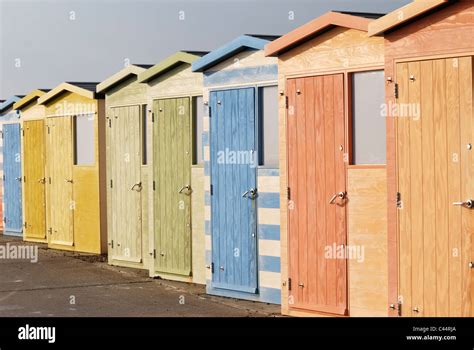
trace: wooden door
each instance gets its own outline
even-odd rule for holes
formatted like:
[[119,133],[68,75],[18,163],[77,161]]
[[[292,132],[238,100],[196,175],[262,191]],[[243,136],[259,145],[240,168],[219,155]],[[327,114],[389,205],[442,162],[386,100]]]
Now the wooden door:
[[22,205],[21,186],[22,182],[21,165],[20,134],[20,123],[13,124],[3,124],[3,155],[4,177],[4,220],[5,226],[4,231],[9,234],[21,235],[22,229]]
[[142,189],[141,170],[142,157],[141,152],[141,134],[140,105],[126,107],[112,108],[108,130],[109,136],[108,152],[109,162],[108,181],[111,200],[110,204],[111,222],[109,222],[111,247],[110,253],[113,259],[140,263],[142,259],[142,222],[141,193]]
[[287,116],[287,137],[289,204],[288,212],[289,266],[289,307],[294,308],[340,314],[347,314],[347,270],[346,259],[336,253],[346,246],[346,215],[344,149],[344,87],[342,74],[292,79],[287,80],[288,109]]
[[50,245],[61,247],[70,248],[74,246],[73,227],[73,211],[75,208],[75,204],[73,200],[73,168],[72,133],[72,124],[71,117],[67,116],[63,117],[55,117],[48,120],[47,160],[48,174],[48,193],[50,217],[49,234],[48,240]]
[[474,210],[466,204],[456,203],[474,199],[473,145],[474,141],[472,60],[471,56],[443,59],[417,61],[397,64],[396,69],[399,97],[397,101],[399,108],[399,115],[396,121],[397,148],[396,153],[399,200],[398,204],[399,264],[399,294],[403,316],[473,316],[472,283],[473,269],[468,266],[473,260],[472,235],[474,231]]
[[191,272],[191,172],[192,153],[191,144],[191,125],[190,102],[189,98],[155,100],[153,104],[154,121],[153,128],[153,176],[155,189],[154,194],[155,253],[156,251],[155,267],[156,271],[189,276]]
[[255,92],[254,87],[210,92],[211,122],[210,128],[211,138],[210,144],[211,182],[212,278],[212,287],[251,293],[257,293],[258,284],[257,247],[257,203],[256,168],[257,164],[256,141],[256,121]]
[[44,120],[35,120],[33,121],[25,121],[23,125],[23,142],[24,150],[23,154],[24,184],[24,205],[25,239],[42,240],[46,238],[45,185],[46,181],[45,176],[45,125]]

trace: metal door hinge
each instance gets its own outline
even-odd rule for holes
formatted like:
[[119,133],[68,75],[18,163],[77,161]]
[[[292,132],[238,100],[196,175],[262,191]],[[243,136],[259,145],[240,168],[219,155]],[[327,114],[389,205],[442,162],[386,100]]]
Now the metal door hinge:
[[23,182],[26,183],[26,176],[23,176]]
[[288,109],[289,101],[289,100],[288,96],[285,96],[285,108]]
[[214,273],[214,264],[212,261],[211,266],[211,273]]
[[50,127],[48,124],[47,129],[47,134],[50,134]]
[[110,179],[110,188],[113,188],[113,181],[114,180]]
[[27,227],[27,222],[25,220],[24,225],[25,230]]
[[212,197],[213,193],[213,186],[211,183],[210,188],[210,194]]
[[3,181],[5,181],[5,173],[3,176]]
[[211,108],[209,105],[208,110],[208,117],[211,118],[212,113],[211,112]]
[[157,190],[156,189],[156,183],[154,179],[152,185],[153,183],[153,191]]
[[397,312],[398,316],[402,316],[402,305],[401,301],[399,301],[395,304],[393,304],[393,303],[389,305],[389,308],[392,310],[397,310]]
[[156,121],[155,120],[155,115],[152,111],[151,116],[152,122]]
[[394,93],[395,99],[398,99],[399,97],[399,87],[398,83],[395,83],[394,86]]
[[399,192],[397,192],[396,197],[396,205],[398,209],[402,209],[403,208],[403,204],[401,198],[401,193]]
[[153,258],[156,259],[156,249],[154,249],[153,252]]
[[51,177],[49,177],[48,180],[49,184],[51,184]]
[[25,135],[24,130],[24,128],[21,129],[22,133],[22,137],[23,136]]
[[291,200],[291,191],[290,187],[287,187],[287,199],[290,200]]
[[112,123],[112,119],[109,118],[108,123],[109,121],[108,125],[109,123],[109,127],[110,129],[112,125],[111,121]]
[[6,223],[6,217],[3,217],[3,222]]
[[51,226],[48,230],[48,232],[51,236],[52,235],[52,231],[53,231]]
[[114,242],[112,239],[109,243],[109,247],[110,245],[113,250],[114,247]]
[[291,290],[292,288],[292,282],[291,278],[288,278],[288,290]]

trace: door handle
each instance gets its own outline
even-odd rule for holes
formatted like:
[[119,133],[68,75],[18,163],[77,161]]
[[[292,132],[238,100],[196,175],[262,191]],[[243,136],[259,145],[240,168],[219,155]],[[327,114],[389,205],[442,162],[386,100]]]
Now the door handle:
[[44,177],[39,179],[38,178],[38,183],[45,184],[46,179]]
[[14,178],[18,181],[22,181],[20,180],[23,178],[19,177]]
[[334,194],[332,198],[330,199],[329,204],[334,204],[336,199],[336,198],[345,199],[347,194],[345,191],[341,191],[341,192]]
[[65,182],[69,183],[73,183],[73,180],[71,179],[65,179]]
[[131,187],[132,192],[134,190],[136,190],[138,192],[140,192],[142,189],[142,183],[140,182],[136,183]]
[[182,194],[185,189],[188,192],[184,193],[188,195],[191,194],[192,190],[190,185],[186,185],[182,187],[178,192],[180,194]]
[[254,199],[257,197],[257,189],[255,188],[250,188],[249,190],[245,191],[242,195],[243,198],[247,197],[248,198],[253,200]]
[[453,205],[458,206],[463,206],[470,209],[474,208],[474,200],[470,199],[467,200],[463,202],[454,202]]

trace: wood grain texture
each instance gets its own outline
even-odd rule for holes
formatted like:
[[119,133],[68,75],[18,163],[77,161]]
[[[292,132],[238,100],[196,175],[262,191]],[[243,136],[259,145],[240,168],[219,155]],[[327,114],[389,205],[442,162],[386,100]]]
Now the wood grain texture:
[[[338,199],[334,202],[328,203],[334,194],[346,190],[343,154],[338,145],[344,145],[344,119],[343,74],[301,78],[288,80],[288,125],[289,173],[290,205],[288,209],[289,225],[288,235],[289,239],[289,276],[292,282],[290,297],[292,301],[291,308],[326,312],[345,315],[347,311],[347,275],[346,260],[327,256],[327,248],[346,246],[346,203],[344,199]],[[315,186],[314,180],[318,181],[318,177],[323,185],[319,187]],[[316,110],[313,100],[321,101]],[[313,158],[321,158],[316,163]],[[313,207],[317,209],[314,214]]]
[[[344,74],[343,82],[350,81],[350,72],[377,69],[382,68],[384,63],[384,43],[383,38],[368,38],[365,30],[359,30],[336,26],[278,56],[278,66],[279,76],[278,80],[279,90],[287,91],[287,95],[291,100],[292,92],[292,78],[316,76],[321,76],[332,73],[340,73]],[[281,96],[279,103],[279,136],[280,172],[280,185],[281,271],[282,285],[288,287],[287,280],[292,271],[287,268],[291,261],[291,239],[288,235],[288,225],[291,225],[288,207],[289,203],[286,197],[288,178],[291,174],[292,170],[288,163],[291,156],[289,143],[291,128],[288,123],[290,110],[285,107],[285,96]],[[343,128],[347,139],[337,143],[343,145],[349,152],[350,104],[350,96],[348,87],[343,84],[342,88],[343,97],[342,112],[346,119],[345,123],[340,124],[337,128]],[[299,316],[316,315],[321,315],[325,313],[291,308],[292,298],[287,288],[282,288],[282,313]],[[370,302],[370,298],[364,298],[365,288],[361,287],[351,292],[361,294],[360,307],[355,306],[353,311],[349,303],[349,314],[366,314],[371,310],[378,315],[380,314],[379,304],[376,312],[370,304],[363,305],[363,300]],[[325,133],[324,129],[318,130],[320,121],[316,118],[315,123],[316,131],[314,132],[316,149],[324,148]],[[325,169],[317,169],[315,175],[316,180],[314,184],[317,191],[325,191]],[[323,115],[324,93],[316,93],[313,100],[316,115]],[[366,224],[361,221],[353,221],[361,224],[358,228],[356,224],[348,227],[347,236],[349,240],[352,234],[357,235],[360,230],[364,230]],[[327,203],[326,199],[316,197],[316,213],[321,212]],[[324,216],[316,215],[318,230],[325,230],[326,224]],[[364,205],[364,196],[349,193],[350,200]],[[317,151],[312,161],[318,165],[324,161],[324,155]],[[314,85],[315,91],[324,89],[323,81],[316,79]],[[325,238],[316,240],[318,249],[322,249],[326,244]],[[325,295],[321,288],[318,298],[320,303],[325,302]],[[383,217],[374,224],[383,232]],[[325,278],[325,269],[318,269],[319,279]],[[338,234],[342,234],[342,225],[340,221],[336,226]],[[338,279],[337,284],[342,287],[345,279]],[[340,264],[336,266],[338,274],[344,266]],[[326,260],[321,257],[319,263],[322,267]],[[354,282],[358,279],[360,275],[354,275]],[[349,284],[345,289],[349,288],[351,282],[349,274]],[[335,298],[341,300],[342,293]],[[381,190],[379,194],[383,195],[386,191]],[[336,182],[342,181],[341,177],[337,178]],[[346,174],[344,167],[341,174]],[[365,274],[361,270],[360,277]],[[313,132],[309,130],[311,138]],[[382,173],[385,167],[381,167]]]
[[[473,30],[472,18],[474,9],[473,5],[468,1],[451,2],[448,6],[416,20],[385,35],[385,73],[387,77],[396,77],[396,61],[423,59],[438,57],[442,58],[459,56],[463,54],[472,55],[474,51],[474,46],[471,39]],[[398,296],[398,277],[399,273],[398,246],[398,227],[396,201],[397,186],[396,181],[397,176],[396,149],[396,133],[395,124],[396,120],[391,113],[387,121],[387,162],[388,190],[387,194],[388,206],[388,228],[389,284],[389,303],[396,303]],[[424,135],[430,135],[434,133],[433,126],[432,107],[427,107],[422,98],[422,107],[426,116],[423,120],[423,146],[425,149],[431,140]],[[433,237],[425,239],[424,247],[425,264],[429,263],[436,264],[433,251],[435,242]],[[386,101],[388,105],[395,103],[394,90],[394,83],[388,83],[386,90]],[[422,74],[426,83],[422,83],[422,88],[427,85],[426,94],[432,94],[432,80],[431,73]],[[434,164],[434,151],[423,152],[424,167]],[[436,272],[427,270],[424,274],[426,293],[435,293],[434,289],[427,288],[431,280],[435,278],[427,276]],[[425,218],[433,218],[434,209],[434,202],[425,207]],[[434,186],[432,179],[424,176],[424,191],[431,193],[430,186]],[[434,232],[434,220],[424,221],[427,232]],[[431,71],[432,61],[425,61],[421,63],[422,70]],[[425,305],[425,315],[435,315],[436,310],[429,305]],[[390,316],[396,316],[398,312],[389,310]],[[431,229],[429,225],[433,225]]]
[[[470,315],[470,285],[462,281],[470,281],[470,276],[462,277],[463,265],[467,267],[471,257],[470,244],[472,231],[469,226],[463,226],[463,216],[472,219],[472,212],[466,208],[452,205],[463,197],[462,184],[470,185],[472,177],[466,178],[462,172],[463,166],[472,167],[471,159],[462,155],[468,151],[462,138],[463,130],[463,103],[471,98],[468,105],[472,105],[472,57],[464,57],[399,63],[396,67],[400,98],[398,102],[420,106],[419,116],[411,115],[397,117],[397,166],[398,188],[403,204],[399,211],[398,227],[399,231],[399,294],[403,299],[403,316],[435,316],[442,317]],[[471,130],[471,116],[466,127]],[[467,94],[467,99],[463,98],[463,86]],[[472,132],[467,138],[472,138]]]
[[156,249],[155,271],[187,276],[191,275],[191,208],[190,191],[184,190],[179,193],[182,188],[191,184],[191,145],[190,134],[191,122],[189,98],[155,100],[153,107],[153,112],[156,117],[153,127],[155,144],[153,157],[155,189],[154,196],[155,245]]
[[111,245],[111,259],[116,260],[142,264],[142,202],[141,189],[143,185],[141,175],[142,160],[141,141],[141,110],[140,105],[132,106],[111,108],[110,120],[108,129],[109,139],[109,166],[108,189],[110,198],[109,207],[110,215],[109,228],[109,241]]
[[44,119],[23,122],[23,165],[24,185],[23,192],[24,214],[25,227],[24,230],[24,239],[34,241],[46,241],[46,202],[45,189],[46,185],[45,170],[45,124]]

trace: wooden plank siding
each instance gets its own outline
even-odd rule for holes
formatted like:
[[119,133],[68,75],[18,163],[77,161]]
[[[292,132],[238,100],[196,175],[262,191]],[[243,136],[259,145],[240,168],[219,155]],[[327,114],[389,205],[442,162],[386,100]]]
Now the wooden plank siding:
[[[70,88],[71,84],[63,83],[39,99],[39,103],[45,106],[47,131],[46,150],[46,167],[47,187],[46,192],[47,214],[48,244],[51,248],[98,254],[105,253],[107,249],[106,231],[105,164],[105,109],[103,99],[91,98],[96,94],[78,87]],[[91,115],[93,126],[93,165],[74,165],[73,132],[73,116],[84,114]]]
[[[267,86],[275,86],[277,77],[277,59],[264,57],[262,39],[256,40],[250,39],[243,36],[235,39],[215,50],[216,54],[212,55],[192,67],[204,73],[204,82],[203,99],[211,106],[211,117],[208,113],[204,118],[203,130],[204,163],[205,223],[206,265],[210,268],[206,269],[206,289],[208,294],[279,304],[281,299],[280,255],[279,180],[279,167],[256,167],[256,187],[258,191],[258,196],[255,202],[257,247],[256,267],[250,267],[257,270],[257,293],[248,293],[254,288],[214,288],[213,279],[217,281],[212,272],[212,262],[217,263],[213,244],[217,247],[216,235],[213,226],[216,220],[215,215],[218,209],[215,204],[216,198],[210,194],[211,181],[215,190],[220,184],[211,161],[212,156],[211,149],[216,146],[216,120],[211,119],[215,116],[216,111],[212,112],[211,99],[212,94],[222,95],[233,92],[239,94],[252,88],[256,97],[258,92],[258,87]],[[236,195],[240,185],[235,181],[229,182],[229,195]],[[232,250],[227,247],[219,247],[222,254],[226,248],[228,253],[227,258],[232,260]],[[222,274],[218,270],[220,266],[214,265],[214,273]],[[230,132],[230,127],[225,127],[221,125],[226,134]],[[241,116],[252,114],[252,108]],[[221,56],[230,50],[231,54]],[[247,244],[241,240],[239,244]],[[226,112],[229,119],[232,116]]]
[[[457,120],[456,115],[462,104],[453,103],[454,91],[459,88],[461,96],[465,92],[469,96],[471,89],[461,88],[462,81],[454,78],[457,74],[464,82],[464,86],[472,87],[468,72],[461,77],[459,68],[455,69],[452,63],[433,62],[437,59],[459,59],[474,55],[474,46],[471,39],[474,34],[474,5],[469,1],[457,1],[446,4],[424,16],[412,18],[410,22],[385,33],[385,75],[393,80],[386,85],[386,102],[388,106],[396,104],[394,85],[400,74],[398,69],[403,69],[403,63],[410,62],[410,68],[419,70],[422,78],[410,86],[419,84],[421,89],[421,147],[423,147],[422,164],[430,167],[444,159],[450,161],[454,149],[451,142],[458,137],[455,125],[462,122]],[[456,218],[457,208],[450,208],[444,218],[433,219],[437,210],[441,209],[432,201],[423,206],[423,228],[426,234],[423,244],[423,265],[439,266],[439,270],[426,270],[422,276],[417,276],[417,284],[423,283],[424,297],[433,300],[440,298],[438,306],[440,312],[447,315],[446,304],[454,306],[451,312],[459,314],[459,306],[455,300],[457,296],[449,296],[442,285],[439,297],[432,285],[440,272],[441,283],[453,283],[457,277],[456,266],[461,268],[462,277],[466,284],[463,288],[463,315],[472,315],[472,299],[471,275],[463,264],[451,257],[452,250],[447,253],[441,250],[436,242],[435,228],[439,225],[449,228],[449,238],[442,238],[443,243],[453,248],[461,242],[465,257],[471,254],[471,238],[463,235],[459,236],[459,225]],[[398,250],[402,248],[399,234],[404,218],[398,218],[399,211],[396,204],[400,181],[397,160],[397,137],[400,133],[399,127],[403,122],[390,113],[387,123],[387,194],[389,279],[388,302],[395,305],[400,296],[401,258],[405,253],[398,254]],[[449,167],[444,169],[437,167],[436,178],[424,171],[421,181],[423,182],[423,197],[435,196],[438,202],[451,201],[460,190],[459,183],[462,179],[463,163],[456,164],[449,162]],[[424,303],[422,316],[436,315],[438,311],[433,303]],[[462,148],[458,157],[465,157],[465,164],[469,164],[470,156]],[[462,135],[465,129],[461,127],[459,131],[465,145],[472,136]],[[461,196],[456,201],[472,197],[472,193],[462,192],[461,184]],[[444,182],[447,177],[449,181],[449,187],[437,190],[439,184]],[[439,112],[447,107],[447,119],[439,119]],[[425,102],[435,94],[440,100],[435,104]],[[442,143],[435,146],[431,141],[432,134]],[[435,129],[445,125],[449,127],[445,133]],[[390,316],[398,316],[397,309],[388,311]],[[441,255],[438,263],[434,256],[437,250]],[[451,261],[448,272],[443,264]],[[472,187],[472,181],[466,181],[466,188]],[[447,86],[440,83],[446,78],[449,82]],[[402,310],[412,310],[406,304]],[[471,108],[467,106],[467,116],[471,112]],[[467,222],[471,222],[471,216],[467,215]],[[399,91],[401,98],[405,92]],[[461,179],[455,178],[459,172]],[[462,232],[467,232],[464,225]],[[421,243],[415,242],[416,248]],[[419,134],[418,127],[414,132]],[[466,115],[460,112],[460,116]]]
[[[285,101],[288,94],[292,94],[292,87],[286,84],[295,79],[305,79],[330,75],[341,74],[344,78],[337,84],[344,102],[340,106],[344,115],[343,132],[344,138],[336,144],[342,143],[346,160],[342,169],[344,178],[332,177],[341,186],[346,186],[348,200],[346,225],[342,219],[336,225],[339,239],[346,234],[347,244],[361,244],[366,248],[366,258],[370,252],[370,260],[362,264],[349,260],[347,267],[348,278],[344,282],[343,265],[338,265],[330,267],[333,274],[339,276],[332,285],[338,284],[342,287],[346,283],[348,316],[379,316],[387,314],[386,282],[387,278],[386,232],[385,215],[363,215],[365,209],[372,210],[374,198],[385,199],[385,165],[367,166],[352,165],[348,163],[351,159],[351,73],[383,69],[384,59],[384,38],[368,38],[366,28],[356,28],[350,17],[342,23],[333,23],[328,20],[326,24],[316,20],[317,26],[312,27],[315,33],[294,45],[288,41],[282,50],[275,45],[267,47],[267,54],[278,55],[278,84],[280,92],[284,92],[279,101],[279,127],[280,176],[281,258],[282,314],[294,316],[322,316],[330,314],[334,309],[314,311],[309,308],[297,309],[291,306],[293,301],[288,290],[288,279],[290,275],[291,257],[294,253],[289,242],[289,203],[287,195],[291,175],[295,170],[289,165],[290,159],[288,140],[290,136],[289,111]],[[325,173],[335,174],[327,169],[321,169],[314,174],[310,173],[307,181],[312,181],[317,191],[323,191],[318,186]],[[319,109],[328,97],[326,92],[326,97],[316,95],[314,99],[315,113],[320,113]],[[312,162],[323,162],[323,154],[315,152]],[[325,203],[320,199],[315,202],[319,212]],[[333,296],[343,305],[344,294],[338,294]],[[325,224],[320,216],[316,216],[322,229]],[[360,184],[355,181],[364,173],[364,181]],[[320,89],[323,83],[314,83],[315,89]],[[305,112],[312,114],[312,107],[308,106]],[[322,248],[325,243],[318,241],[317,247]],[[318,264],[324,266],[324,255]],[[326,302],[321,291],[320,302]],[[329,200],[334,193],[328,190]],[[291,188],[291,197],[296,191]],[[305,152],[313,153],[312,148]],[[377,211],[384,209],[377,206]],[[316,132],[316,143],[319,138]],[[280,41],[285,41],[285,35]],[[316,181],[311,180],[314,175]]]
[[[97,91],[105,93],[106,127],[106,161],[107,211],[109,256],[109,264],[148,270],[153,263],[153,250],[148,222],[149,214],[149,206],[148,199],[150,195],[148,179],[149,167],[149,151],[146,144],[148,119],[147,106],[147,86],[138,82],[138,75],[146,70],[150,65],[139,66],[131,64],[105,80],[97,86]],[[136,183],[140,185],[131,190]]]
[[[193,100],[202,94],[203,81],[202,74],[192,73],[191,64],[199,56],[185,52],[177,52],[138,76],[146,87],[146,102],[148,110],[147,123],[147,146],[149,174],[148,191],[150,197],[148,208],[148,225],[151,252],[155,251],[156,258],[149,268],[149,276],[194,283],[205,284],[206,265],[205,260],[204,209],[204,168],[202,164],[191,165],[194,144],[192,118],[195,112]],[[167,195],[160,190],[165,188],[171,186],[167,192],[168,196],[179,197],[171,209],[176,216],[170,217],[163,216],[160,209],[167,207],[159,195]],[[170,108],[170,101],[186,101],[185,115],[184,119],[179,119],[177,114],[173,119]],[[183,225],[180,239],[171,238],[173,226],[179,223],[172,218],[179,219]],[[171,132],[172,123],[179,123],[184,128],[176,135],[181,134],[180,145]],[[161,250],[161,236],[169,238],[168,254]],[[191,185],[190,196],[177,193],[184,185]],[[177,168],[172,169],[173,164],[177,165],[178,158],[181,160],[182,177],[176,175]],[[159,110],[161,104],[162,109],[166,103],[167,122],[159,118],[164,116]],[[158,135],[166,133],[169,143],[164,145]],[[161,252],[170,256],[165,263]],[[161,230],[161,223],[168,225]],[[176,188],[178,180],[181,186]],[[163,153],[167,148],[170,153]],[[172,145],[177,145],[172,150]]]

